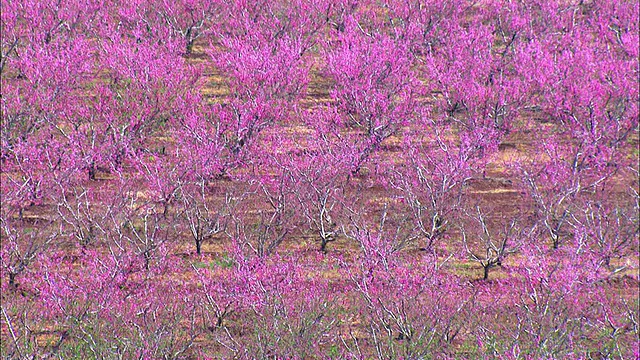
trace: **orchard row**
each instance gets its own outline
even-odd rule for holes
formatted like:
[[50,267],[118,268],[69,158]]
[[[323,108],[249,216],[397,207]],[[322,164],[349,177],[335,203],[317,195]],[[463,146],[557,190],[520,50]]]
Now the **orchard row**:
[[38,356],[69,358],[479,358],[638,358],[638,227],[639,8],[635,1],[377,1],[373,0],[215,1],[18,1],[2,0],[1,79],[2,83],[1,184],[2,357],[15,358]]

